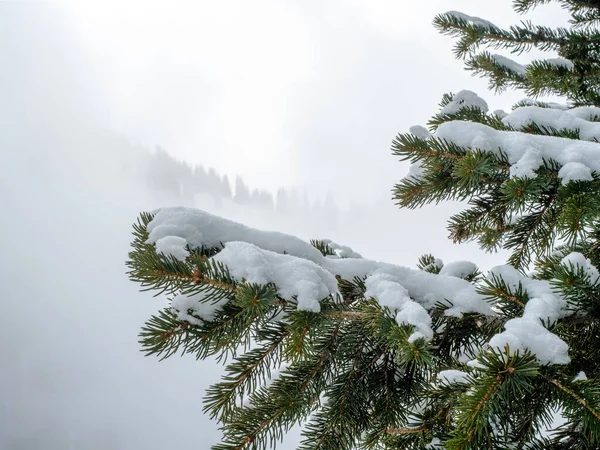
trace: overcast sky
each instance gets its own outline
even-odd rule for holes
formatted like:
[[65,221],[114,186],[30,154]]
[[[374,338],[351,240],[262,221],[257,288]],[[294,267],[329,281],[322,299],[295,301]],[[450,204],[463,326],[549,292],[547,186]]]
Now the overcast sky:
[[[419,254],[432,251],[446,260],[470,258],[488,268],[499,256],[483,256],[473,247],[454,247],[447,241],[444,220],[456,206],[449,205],[399,212],[390,199],[390,189],[409,169],[389,155],[392,137],[428,120],[444,92],[472,89],[487,99],[491,109],[508,108],[524,94],[512,92],[499,97],[487,92],[486,81],[472,78],[452,56],[452,40],[438,35],[430,24],[434,14],[452,9],[487,18],[504,27],[520,19],[510,9],[511,0],[358,0],[141,2],[123,1],[77,1],[56,3],[0,2],[0,200],[4,208],[0,224],[0,296],[5,307],[0,317],[0,448],[18,450],[206,448],[219,437],[215,426],[200,414],[202,391],[217,375],[216,366],[186,358],[161,363],[141,356],[136,336],[142,323],[166,301],[138,293],[138,287],[126,279],[124,266],[131,224],[138,212],[161,205],[136,181],[145,150],[159,146],[178,158],[228,174],[231,180],[240,174],[251,188],[296,187],[321,200],[329,191],[347,213],[334,238],[369,257],[413,266]],[[558,7],[545,7],[532,17],[552,26],[565,20]],[[275,225],[252,217],[255,225],[270,229]],[[247,211],[227,211],[243,221]]]
[[[349,197],[366,200],[389,190],[405,169],[392,161],[388,148],[393,137],[414,124],[425,123],[434,112],[443,93],[468,88],[486,96],[493,109],[507,107],[524,96],[516,92],[498,99],[486,92],[486,81],[472,78],[452,56],[452,39],[438,35],[431,25],[434,15],[452,9],[487,18],[504,27],[522,19],[510,8],[511,1],[451,0],[316,0],[300,1],[265,0],[249,2],[242,0],[206,1],[75,1],[62,5],[69,16],[69,39],[76,39],[83,59],[93,72],[93,84],[84,87],[102,101],[108,125],[151,147],[159,145],[187,161],[204,164],[231,175],[242,175],[251,187],[275,189],[281,185],[305,186],[312,195],[332,190],[340,202]],[[541,8],[538,14],[551,26],[565,20],[557,5]]]

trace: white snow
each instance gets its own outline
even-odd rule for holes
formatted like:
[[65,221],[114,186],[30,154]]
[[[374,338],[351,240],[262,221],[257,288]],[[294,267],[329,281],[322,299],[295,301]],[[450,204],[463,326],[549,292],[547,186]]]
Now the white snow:
[[428,270],[434,268],[441,270],[444,266],[444,263],[442,259],[438,258],[434,258],[434,261],[431,263],[423,267],[423,270]]
[[569,113],[579,118],[589,121],[600,118],[600,108],[593,106],[580,106],[582,107],[577,107],[569,109]]
[[468,366],[474,369],[485,369],[485,366],[480,362],[476,359],[472,359],[474,360],[471,360],[466,363],[467,365]]
[[422,338],[429,342],[433,337],[433,331],[431,328],[431,318],[428,313],[422,306],[415,302],[405,302],[402,306],[396,317],[397,324],[402,324],[413,325],[415,330],[408,338],[408,342],[412,343],[418,339]]
[[466,383],[468,380],[468,374],[462,371],[450,369],[451,370],[445,370],[441,371],[437,374],[437,378],[447,383],[447,384]]
[[558,173],[558,177],[561,178],[561,184],[566,185],[572,181],[593,181],[592,171],[585,165],[579,162],[569,162],[560,169]]
[[156,249],[157,253],[161,253],[167,256],[171,256],[177,259],[181,260],[185,260],[189,253],[185,247],[187,242],[184,238],[177,236],[166,236],[161,238],[156,241]]
[[439,438],[433,438],[425,447],[426,450],[437,450],[442,449],[444,448],[444,444],[442,442]]
[[[338,244],[329,239],[322,239],[322,242],[328,246],[336,255],[336,257],[341,258],[362,258],[362,255],[355,251],[350,247]],[[333,256],[328,256],[331,257]]]
[[204,293],[199,292],[190,295],[178,294],[172,299],[171,306],[172,311],[177,314],[177,319],[187,321],[192,324],[198,325],[201,323],[199,319],[206,321],[214,321],[215,313],[220,310],[223,305],[230,300],[224,297],[217,302],[210,301]]
[[491,55],[494,62],[521,76],[526,76],[526,67],[520,64],[513,60],[502,55],[496,54]]
[[571,265],[575,267],[580,267],[590,279],[590,283],[597,284],[600,278],[600,274],[598,270],[591,262],[591,261],[582,254],[578,252],[572,252],[561,260],[561,264],[566,265]]
[[450,316],[461,317],[462,313],[473,312],[489,315],[494,315],[493,311],[481,295],[475,292],[475,286],[464,280],[458,278],[434,274],[419,270],[415,270],[400,266],[363,259],[341,259],[337,260],[327,260],[325,267],[329,270],[345,279],[352,279],[357,276],[362,277],[379,273],[386,274],[379,279],[388,281],[394,280],[407,290],[411,298],[420,304],[426,309],[430,309],[438,302],[443,302],[446,298],[454,305],[446,310],[445,314]]
[[491,28],[499,28],[490,21],[475,16],[471,16],[461,12],[457,11],[447,11],[446,14],[466,21],[471,23],[471,24],[476,26],[490,29]]
[[365,280],[366,289],[365,296],[374,298],[378,301],[380,305],[389,308],[392,312],[396,314],[396,322],[400,325],[414,325],[414,332],[408,337],[408,342],[412,343],[418,339],[422,338],[429,342],[433,337],[433,331],[431,328],[431,318],[425,308],[412,300],[406,288],[396,281],[388,274],[381,272],[376,272]]
[[508,344],[511,350],[523,352],[527,350],[534,354],[540,364],[565,364],[570,361],[567,344],[544,327],[542,323],[553,323],[571,313],[567,308],[566,300],[553,290],[549,282],[541,280],[536,280],[523,276],[515,269],[510,266],[505,265],[493,268],[489,274],[503,279],[513,292],[520,285],[529,297],[521,317],[509,320],[505,325],[505,331],[496,335],[490,340],[489,345],[503,350],[504,346]]
[[573,70],[574,66],[572,62],[569,60],[564,58],[558,57],[557,58],[553,58],[545,59],[544,61],[551,65],[553,65],[559,67],[564,67],[568,69],[569,70]]
[[492,277],[501,278],[511,291],[516,291],[520,285],[525,281],[521,273],[513,267],[509,265],[499,265],[492,268],[488,273],[488,278],[492,280]]
[[577,375],[572,381],[574,382],[581,381],[586,381],[588,378],[585,373],[584,371],[580,371]]
[[453,96],[452,101],[450,102],[441,109],[441,114],[452,114],[456,113],[461,109],[471,107],[479,108],[482,112],[488,112],[488,105],[486,101],[470,90],[462,90]]
[[495,314],[483,297],[475,292],[475,287],[466,281],[453,276],[437,275],[426,272],[360,258],[358,254],[340,246],[342,253],[346,252],[353,257],[339,258],[326,258],[310,244],[292,236],[274,232],[257,230],[192,208],[174,207],[160,209],[148,226],[150,243],[159,241],[169,237],[178,237],[174,241],[180,250],[186,243],[191,248],[205,246],[215,246],[223,248],[213,259],[226,265],[234,279],[260,284],[273,283],[277,286],[279,295],[290,300],[297,295],[298,308],[316,312],[320,310],[319,301],[326,297],[338,295],[336,275],[348,280],[358,277],[367,278],[369,294],[394,311],[398,322],[412,324],[419,336],[430,340],[434,333],[430,330],[431,320],[426,311],[439,302],[450,301],[453,305],[444,311],[446,315],[460,317],[462,313],[473,312],[489,315]]
[[509,125],[516,129],[520,129],[534,123],[541,126],[550,127],[557,129],[579,130],[580,139],[590,141],[596,139],[600,140],[600,123],[587,120],[579,116],[586,117],[586,113],[572,110],[563,110],[533,106],[524,106],[514,110],[502,120],[504,124]]
[[568,355],[568,345],[557,336],[550,332],[545,328],[536,319],[523,317],[509,320],[505,325],[505,331],[495,336],[490,340],[489,345],[496,348],[503,350],[505,345],[509,345],[511,352],[518,351],[522,354],[525,350],[529,350],[536,358],[539,363],[543,365],[550,364],[567,364],[571,361]]
[[225,264],[233,278],[238,281],[245,280],[249,283],[263,284],[274,283],[280,296],[288,301],[297,296],[298,309],[316,312],[320,311],[320,300],[326,297],[338,295],[337,281],[333,275],[315,263],[311,261],[290,255],[284,255],[262,249],[251,243],[234,241],[225,243],[224,249],[211,258]]
[[[459,261],[444,265],[439,275],[357,257],[325,257],[308,243],[289,235],[257,230],[193,209],[180,207],[160,209],[149,225],[150,235],[149,242],[155,239],[158,251],[168,251],[174,254],[186,246],[219,246],[223,249],[212,258],[226,265],[234,279],[260,284],[274,283],[281,298],[289,300],[296,298],[298,309],[316,312],[320,311],[320,301],[328,296],[339,297],[336,275],[348,280],[358,277],[365,278],[366,296],[374,298],[394,316],[397,323],[415,326],[408,342],[422,338],[428,341],[433,338],[432,322],[428,311],[439,302],[450,301],[451,305],[444,313],[449,316],[461,317],[462,313],[473,312],[491,316],[496,314],[472,284],[462,279],[477,270],[473,262]],[[549,282],[526,277],[510,266],[495,266],[487,276],[501,277],[511,290],[516,290],[519,284],[529,297],[522,316],[505,322],[505,330],[490,339],[489,346],[503,349],[507,343],[513,351],[530,351],[541,364],[567,364],[569,360],[567,344],[546,329],[543,324],[553,323],[571,313],[564,298],[552,288]],[[208,318],[220,305],[203,305],[201,297],[190,298],[176,297],[172,306],[182,318]],[[582,266],[594,281],[600,278],[597,270],[581,254],[573,253],[563,259],[564,264],[569,263]],[[336,248],[346,251],[344,247],[334,244]]]
[[382,272],[378,272],[369,276],[365,281],[366,290],[364,295],[368,298],[373,298],[377,300],[380,305],[389,308],[392,312],[396,312],[401,309],[404,304],[412,301],[408,292],[402,285],[391,276]]
[[441,275],[445,275],[459,278],[463,278],[463,279],[476,272],[477,266],[473,263],[469,261],[456,261],[445,264],[441,269],[439,273]]
[[411,178],[417,181],[422,180],[424,176],[424,168],[420,160],[410,165],[409,170],[409,174],[408,172],[407,178]]
[[569,109],[569,105],[555,102],[540,101],[528,98],[523,98],[519,103],[520,107],[525,106],[533,106],[544,107],[554,109],[565,110]]
[[[479,149],[490,153],[499,154],[501,150],[506,154],[511,165],[510,175],[520,177],[535,177],[536,175],[534,171],[543,165],[543,159],[554,159],[561,167],[571,162],[580,162],[586,166],[592,171],[600,171],[600,144],[596,143],[542,135],[533,135],[515,131],[499,131],[482,124],[463,121],[449,121],[440,125],[436,131],[435,138],[444,139],[464,148]],[[574,172],[568,172],[572,178]],[[578,173],[585,178],[586,174]]]
[[263,249],[279,253],[285,253],[313,261],[320,261],[322,257],[321,253],[309,243],[296,237],[277,232],[260,231],[236,222],[219,217],[198,209],[183,207],[168,207],[154,211],[155,215],[148,227],[149,236],[148,243],[156,243],[159,239],[169,236],[177,236],[183,238],[191,248],[198,248],[202,246],[221,248],[225,242],[238,241],[251,242]]
[[419,125],[417,125],[409,127],[409,132],[416,136],[417,137],[423,139],[430,139],[432,136],[428,129],[423,126]]

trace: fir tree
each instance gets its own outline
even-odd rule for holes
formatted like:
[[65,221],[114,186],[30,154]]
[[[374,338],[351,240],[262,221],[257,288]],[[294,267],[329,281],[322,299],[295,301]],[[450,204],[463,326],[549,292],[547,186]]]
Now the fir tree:
[[[470,262],[444,264],[432,255],[423,255],[416,270],[369,261],[348,248],[326,240],[304,242],[289,235],[259,231],[191,208],[167,208],[139,216],[128,264],[130,278],[149,290],[170,295],[170,305],[148,321],[140,335],[145,352],[165,358],[178,352],[194,354],[200,360],[214,355],[225,364],[224,376],[205,393],[205,411],[222,424],[223,440],[214,449],[265,449],[276,445],[293,425],[303,424],[303,449],[395,448],[400,449],[600,449],[600,275],[596,268],[600,262],[600,109],[598,105],[597,60],[599,7],[594,1],[561,1],[571,14],[572,27],[555,30],[526,23],[505,31],[484,20],[453,12],[436,17],[436,27],[457,37],[456,55],[466,58],[467,67],[490,78],[493,88],[520,87],[534,97],[548,93],[563,95],[570,103],[564,106],[538,101],[521,102],[510,114],[488,112],[486,102],[470,90],[444,96],[428,127],[415,127],[393,140],[392,153],[412,162],[410,173],[395,188],[395,198],[401,207],[412,208],[449,199],[466,201],[469,207],[451,218],[448,227],[454,242],[477,240],[484,250],[508,249],[511,253],[507,265],[495,267],[485,276]],[[558,52],[563,59],[538,61],[523,66],[478,48],[505,48],[519,54],[533,46]],[[516,0],[516,11],[524,12],[549,0]],[[555,416],[564,418],[562,426],[548,433]]]

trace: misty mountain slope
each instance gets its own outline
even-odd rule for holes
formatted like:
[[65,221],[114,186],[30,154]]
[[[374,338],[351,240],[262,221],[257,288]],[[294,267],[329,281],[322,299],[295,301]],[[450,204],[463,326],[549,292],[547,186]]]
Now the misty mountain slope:
[[[190,358],[159,362],[153,358],[144,358],[138,349],[137,334],[145,319],[164,303],[164,299],[140,294],[137,287],[127,280],[124,263],[128,249],[130,225],[139,209],[157,207],[143,190],[115,171],[102,185],[97,183],[86,153],[69,157],[61,149],[82,143],[69,134],[61,135],[38,128],[38,136],[44,137],[43,144],[18,131],[11,136],[3,134],[2,142],[27,151],[2,153],[0,160],[2,164],[3,220],[0,226],[0,295],[5,310],[0,317],[2,372],[0,390],[0,449],[93,449],[162,448],[173,443],[175,436],[185,436],[191,427],[203,430],[202,442],[215,442],[219,435],[214,424],[202,415],[201,396],[207,385],[217,378],[218,368],[209,364],[200,365]],[[181,438],[180,448],[199,448],[197,439]]]

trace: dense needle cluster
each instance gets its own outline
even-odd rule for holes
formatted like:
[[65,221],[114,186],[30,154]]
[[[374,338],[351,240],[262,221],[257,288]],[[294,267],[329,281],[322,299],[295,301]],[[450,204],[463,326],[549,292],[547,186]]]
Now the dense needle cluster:
[[[336,450],[362,448],[475,450],[480,449],[600,449],[600,275],[596,267],[600,266],[600,4],[590,0],[560,0],[572,18],[570,28],[552,29],[525,22],[506,31],[483,19],[452,11],[435,18],[436,28],[457,38],[455,52],[471,70],[489,78],[492,88],[523,88],[531,98],[554,93],[566,98],[566,105],[535,100],[522,100],[511,112],[489,111],[486,102],[470,90],[445,95],[427,128],[418,126],[393,140],[392,153],[412,163],[409,174],[396,185],[393,196],[401,207],[412,208],[449,199],[465,201],[466,209],[449,219],[448,230],[455,243],[475,240],[486,250],[509,249],[508,263],[483,274],[470,262],[444,263],[432,255],[423,255],[416,270],[368,260],[349,248],[327,240],[302,241],[292,236],[253,229],[191,208],[167,208],[139,215],[128,263],[130,278],[149,290],[169,295],[170,305],[148,320],[140,335],[144,351],[165,358],[177,353],[190,353],[199,359],[215,357],[226,366],[221,381],[210,387],[204,399],[204,411],[222,424],[223,438],[214,450],[265,449],[277,446],[291,426],[303,425],[302,449]],[[488,50],[501,49],[520,54],[535,46],[559,56],[523,65]],[[515,9],[523,13],[550,0],[516,0]]]

